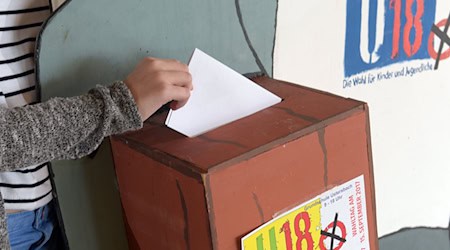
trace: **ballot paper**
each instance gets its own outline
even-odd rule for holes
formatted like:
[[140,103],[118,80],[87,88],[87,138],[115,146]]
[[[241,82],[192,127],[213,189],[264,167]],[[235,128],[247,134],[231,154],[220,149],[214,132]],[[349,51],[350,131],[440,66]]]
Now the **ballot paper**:
[[281,98],[268,91],[200,50],[195,49],[189,63],[189,69],[192,76],[193,88],[190,99],[185,106],[177,110],[171,110],[166,120],[166,125],[171,128],[189,137],[194,137],[231,122],[250,115],[280,102]]

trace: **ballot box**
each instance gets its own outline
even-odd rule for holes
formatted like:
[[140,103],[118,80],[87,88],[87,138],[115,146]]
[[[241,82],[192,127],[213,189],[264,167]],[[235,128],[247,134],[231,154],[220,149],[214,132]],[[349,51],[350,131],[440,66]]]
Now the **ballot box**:
[[[261,76],[253,79],[258,84],[282,98],[281,103],[193,138],[189,138],[168,128],[164,124],[166,114],[160,113],[149,119],[141,130],[112,137],[111,141],[126,230],[130,249],[189,249],[193,250],[214,249],[224,250],[241,249],[242,239],[254,230],[294,209],[292,219],[285,219],[279,228],[272,227],[269,236],[263,232],[255,236],[255,245],[246,249],[315,249],[356,249],[349,246],[352,237],[366,244],[357,249],[378,249],[376,226],[375,199],[371,151],[368,107],[365,103],[305,87]],[[356,194],[341,196],[349,190],[354,190]],[[324,222],[324,216],[334,217]],[[345,184],[352,180],[358,180],[352,184]]]

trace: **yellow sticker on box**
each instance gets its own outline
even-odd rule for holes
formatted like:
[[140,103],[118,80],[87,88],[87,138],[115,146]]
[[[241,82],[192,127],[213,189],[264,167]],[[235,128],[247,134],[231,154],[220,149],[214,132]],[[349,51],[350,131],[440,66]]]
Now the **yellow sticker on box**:
[[364,177],[361,175],[314,198],[283,213],[261,226],[242,238],[241,245],[243,250],[341,250],[347,249],[354,250],[370,250],[368,233],[367,216],[364,183]]

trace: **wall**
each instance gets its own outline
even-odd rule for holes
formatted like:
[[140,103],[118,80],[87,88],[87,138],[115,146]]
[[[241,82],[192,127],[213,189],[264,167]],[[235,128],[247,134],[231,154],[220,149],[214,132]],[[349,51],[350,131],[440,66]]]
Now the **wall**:
[[[450,190],[450,159],[447,154],[450,147],[450,88],[449,80],[450,60],[446,60],[448,49],[446,44],[437,70],[434,69],[437,60],[431,56],[428,49],[438,50],[440,40],[431,31],[431,27],[449,16],[450,6],[449,1],[375,1],[363,0],[331,1],[279,0],[274,70],[274,77],[283,79],[368,102],[370,111],[379,236],[391,234],[402,228],[447,228],[450,214],[450,201],[447,197]],[[428,45],[430,35],[435,38],[434,44]]]
[[[433,242],[439,249],[446,249],[448,238],[450,175],[447,151],[450,146],[450,121],[448,73],[450,60],[442,59],[437,70],[430,70],[430,65],[435,66],[436,60],[429,55],[427,45],[432,24],[446,18],[450,9],[449,1],[424,1],[424,16],[412,22],[409,42],[413,46],[405,51],[403,37],[407,20],[406,1],[349,0],[345,1],[266,0],[236,1],[226,0],[212,3],[205,0],[185,1],[178,0],[148,1],[74,0],[49,22],[42,35],[39,50],[39,70],[44,99],[56,95],[66,96],[81,93],[98,83],[106,83],[123,77],[142,56],[173,57],[186,62],[193,48],[198,47],[241,72],[265,71],[277,78],[295,82],[368,102],[370,106],[372,139],[375,173],[378,222],[381,249],[413,249],[425,242]],[[126,244],[108,144],[104,144],[95,159],[86,158],[79,161],[55,162],[56,181],[69,239],[73,249],[123,249]],[[392,57],[395,5],[401,3],[398,34],[399,53]],[[424,22],[422,40],[414,45],[415,27]],[[411,14],[417,16],[417,1],[407,1],[413,3]],[[432,47],[437,51],[439,38]],[[422,71],[407,75],[414,68],[418,71]],[[421,241],[424,234],[430,241]],[[407,240],[412,246],[404,245]]]

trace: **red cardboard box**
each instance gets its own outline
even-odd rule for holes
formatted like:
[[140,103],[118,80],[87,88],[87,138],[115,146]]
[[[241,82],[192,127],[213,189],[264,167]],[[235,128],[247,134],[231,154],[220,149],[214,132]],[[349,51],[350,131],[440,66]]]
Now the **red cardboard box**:
[[164,126],[164,114],[157,115],[148,120],[140,131],[112,137],[111,141],[130,249],[189,249],[193,250],[214,249],[240,249],[240,238],[271,219],[274,215],[304,202],[328,190],[360,175],[364,175],[368,231],[371,249],[378,249],[376,225],[375,202],[371,153],[368,106],[364,103],[293,84],[262,77],[252,80],[284,99],[282,102],[269,108],[194,138],[188,138]]

